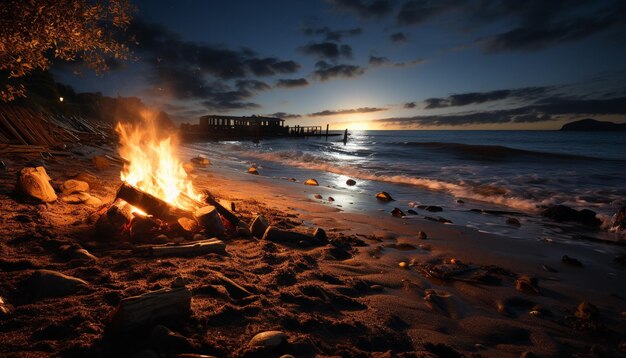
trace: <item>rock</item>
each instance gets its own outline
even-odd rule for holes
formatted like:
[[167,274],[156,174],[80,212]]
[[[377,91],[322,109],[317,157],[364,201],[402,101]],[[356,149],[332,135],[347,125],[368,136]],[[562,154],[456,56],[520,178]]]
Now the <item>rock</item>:
[[4,298],[0,296],[0,319],[10,316],[13,311],[13,306],[7,303]]
[[315,197],[317,199],[323,199],[322,195],[318,194],[315,194],[314,198]]
[[92,157],[92,162],[95,167],[99,170],[102,170],[107,168],[110,166],[110,162],[109,161],[106,157],[100,156],[96,156]]
[[443,211],[443,208],[439,206],[428,205],[423,209],[430,212],[439,212]]
[[521,226],[521,225],[520,221],[516,218],[507,218],[505,222],[506,222],[507,225],[516,226]]
[[583,265],[578,259],[564,255],[561,260],[562,263],[568,265],[576,267],[583,267]]
[[76,249],[72,254],[72,256],[76,259],[84,260],[97,261],[97,257],[96,257],[88,251],[86,249],[80,248],[82,249]]
[[389,193],[382,191],[384,192],[378,192],[380,193],[376,194],[376,198],[382,201],[392,201],[394,200],[390,195]]
[[626,230],[626,206],[622,206],[615,215],[613,219],[612,229],[617,231],[618,230],[623,231],[621,230]]
[[427,240],[427,234],[425,232],[421,231],[419,231],[417,237],[419,238],[417,239],[423,240]]
[[254,167],[250,167],[248,170],[248,173],[251,174],[255,175],[259,175],[259,174],[258,170]]
[[282,343],[287,340],[287,335],[280,331],[265,331],[267,332],[262,332],[256,335],[252,338],[248,344],[249,346],[270,348],[278,346]]
[[45,270],[36,270],[27,281],[27,286],[34,295],[40,298],[47,297],[61,297],[76,293],[89,284],[85,281],[78,278],[66,275],[57,271]]
[[348,179],[346,182],[346,185],[351,186],[352,186],[356,185],[356,181],[352,179]]
[[60,187],[61,192],[65,195],[71,194],[79,192],[88,192],[90,188],[88,183],[83,181],[72,179],[65,181]]
[[585,225],[593,227],[599,227],[602,221],[596,218],[596,213],[590,210],[586,209],[578,211],[569,207],[562,205],[555,205],[544,210],[541,214],[543,216],[551,219],[558,222],[576,222]]
[[523,275],[518,277],[515,283],[516,290],[523,293],[530,294],[539,294],[538,279],[534,277],[531,277],[527,275]]
[[98,187],[99,181],[97,176],[92,173],[88,171],[83,171],[73,176],[73,179],[81,181],[88,183],[90,188],[94,188]]
[[[170,242],[170,240],[168,236],[164,234],[161,234],[156,236],[149,242],[156,244],[164,244]],[[194,240],[196,240],[196,241],[205,239],[205,237],[201,235],[201,237],[200,239],[196,239],[194,235]]]
[[391,213],[393,217],[405,217],[406,215],[402,210],[398,208],[394,208]]
[[403,261],[399,263],[398,266],[403,269],[404,269],[408,268],[408,264],[405,262]]
[[316,228],[313,235],[316,238],[320,240],[326,240],[327,238],[327,236],[325,230],[321,228]]
[[370,286],[370,290],[377,292],[382,292],[384,289],[385,288],[381,285],[375,284]]
[[266,230],[269,226],[269,224],[263,215],[258,215],[252,222],[250,225],[249,230],[253,236],[257,237],[258,238],[262,238]]
[[18,181],[18,188],[20,192],[45,202],[52,202],[57,199],[57,195],[49,182],[51,179],[48,175],[43,167],[39,166],[40,167],[27,167],[22,169],[19,174]]
[[460,199],[458,199],[457,198],[456,203],[460,204],[464,204],[465,203],[464,200]]
[[212,164],[210,160],[207,158],[200,156],[198,156],[193,158],[189,161],[193,164],[200,167],[205,167]]
[[83,203],[85,204],[94,207],[98,207],[102,205],[102,200],[96,197],[92,196]]
[[67,203],[74,204],[78,204],[83,203],[90,199],[91,195],[87,193],[83,192],[78,192],[80,193],[71,194],[63,197],[62,200]]
[[415,215],[419,214],[414,210],[412,209],[409,209],[406,211],[410,214]]
[[319,185],[317,181],[317,180],[310,178],[311,179],[307,179],[304,183],[304,185],[314,186],[318,186]]
[[597,307],[590,303],[586,301],[582,301],[578,306],[575,313],[575,316],[579,318],[587,320],[599,318],[599,311]]
[[289,178],[288,181],[295,182],[297,182],[297,179],[295,178]]
[[151,346],[155,348],[158,351],[164,353],[170,353],[190,351],[194,348],[187,338],[177,333],[162,325],[156,325],[152,331],[150,340]]
[[333,197],[329,196],[328,199],[329,202],[334,202],[335,200]]

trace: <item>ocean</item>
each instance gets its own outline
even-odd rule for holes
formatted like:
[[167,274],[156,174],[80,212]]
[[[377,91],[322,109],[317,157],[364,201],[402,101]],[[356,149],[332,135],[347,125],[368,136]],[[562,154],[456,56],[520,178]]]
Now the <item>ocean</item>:
[[[456,224],[475,228],[481,231],[527,239],[554,239],[581,242],[591,238],[612,241],[624,239],[618,234],[610,233],[605,229],[597,231],[571,224],[558,224],[540,217],[541,210],[549,205],[562,204],[578,209],[592,209],[606,224],[621,206],[626,205],[626,139],[623,133],[598,132],[527,131],[360,131],[354,130],[345,145],[340,137],[296,139],[268,139],[256,143],[249,141],[235,141],[196,143],[190,146],[196,151],[237,171],[249,165],[258,165],[262,174],[282,179],[294,177],[302,181],[309,177],[316,178],[321,184],[345,189],[347,193],[363,194],[341,210],[368,211],[386,210],[368,200],[379,191],[389,191],[403,211],[415,205],[438,205],[445,210],[437,213],[419,212],[421,216],[443,217]],[[519,228],[504,223],[508,217],[515,217],[523,223]],[[359,183],[352,188],[344,183],[350,177]]]

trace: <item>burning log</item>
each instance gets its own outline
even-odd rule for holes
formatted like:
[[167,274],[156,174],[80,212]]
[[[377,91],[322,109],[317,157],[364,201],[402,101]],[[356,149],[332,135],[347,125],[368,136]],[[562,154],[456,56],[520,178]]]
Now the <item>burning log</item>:
[[119,235],[126,226],[130,223],[132,216],[130,212],[130,208],[121,200],[116,200],[98,219],[96,226],[97,233],[103,237],[110,237],[111,235],[115,236]]
[[216,208],[216,207],[208,205],[210,206],[205,206],[196,210],[193,214],[195,218],[205,230],[205,234],[208,236],[221,236],[224,232],[225,228]]
[[163,220],[170,222],[176,222],[180,217],[194,218],[191,212],[178,208],[168,203],[129,184],[124,182],[121,185],[117,192],[116,199],[121,199],[148,214]]
[[153,256],[188,256],[186,257],[203,255],[211,253],[224,254],[226,253],[225,248],[226,246],[224,242],[215,238],[211,239],[191,242],[184,244],[169,244],[138,247],[135,249],[138,251],[144,251]]
[[112,330],[119,333],[132,331],[158,322],[178,320],[189,315],[191,310],[191,291],[184,287],[165,289],[151,292],[141,295],[122,299],[118,306],[111,316],[109,327]]
[[229,222],[231,223],[233,227],[237,227],[237,226],[241,220],[235,214],[215,200],[208,191],[205,191],[205,201],[206,203],[215,207],[219,213],[221,215]]

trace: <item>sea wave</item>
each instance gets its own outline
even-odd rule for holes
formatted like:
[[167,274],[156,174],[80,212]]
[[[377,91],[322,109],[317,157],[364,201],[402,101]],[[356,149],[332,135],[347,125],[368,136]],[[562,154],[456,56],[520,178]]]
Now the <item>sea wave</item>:
[[466,159],[493,161],[503,161],[511,159],[521,159],[564,160],[609,160],[606,159],[589,156],[550,152],[526,150],[497,145],[479,145],[445,142],[395,142],[394,145],[408,147],[419,147],[452,154],[460,156]]
[[507,206],[522,211],[533,213],[538,211],[538,206],[546,203],[513,195],[511,191],[501,186],[488,185],[466,182],[453,183],[437,179],[418,177],[406,175],[393,175],[374,172],[347,164],[340,164],[310,153],[299,151],[285,151],[265,152],[245,151],[237,153],[247,157],[306,169],[323,171],[359,179],[417,186],[431,190],[449,193],[455,197],[469,199]]

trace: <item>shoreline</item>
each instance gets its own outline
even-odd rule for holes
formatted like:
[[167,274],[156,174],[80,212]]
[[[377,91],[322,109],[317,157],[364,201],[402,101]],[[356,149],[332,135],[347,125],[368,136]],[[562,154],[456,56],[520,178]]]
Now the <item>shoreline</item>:
[[[308,233],[318,226],[326,230],[332,244],[317,248],[296,247],[237,237],[226,239],[228,256],[159,259],[134,256],[128,243],[94,241],[92,217],[97,208],[66,203],[36,204],[16,201],[12,191],[16,172],[32,160],[12,158],[1,178],[4,189],[0,195],[3,214],[0,245],[0,295],[14,308],[10,315],[0,318],[0,337],[5,343],[0,351],[10,356],[24,354],[109,356],[120,352],[130,355],[155,348],[141,340],[127,349],[113,345],[105,339],[106,317],[122,298],[169,286],[170,282],[181,276],[193,294],[191,317],[170,328],[184,337],[189,345],[181,353],[211,354],[217,356],[255,356],[289,354],[296,356],[332,355],[355,356],[377,352],[432,355],[454,354],[516,357],[527,351],[541,356],[589,354],[593,351],[623,355],[626,296],[626,268],[612,260],[624,250],[612,245],[589,246],[537,240],[511,238],[478,232],[470,228],[433,222],[416,217],[401,220],[388,213],[396,204],[381,205],[382,211],[362,213],[346,209],[356,193],[326,186],[322,180],[319,187],[304,186],[300,177],[297,183],[263,176],[233,171],[217,162],[193,174],[194,186],[236,203],[238,213],[248,220],[260,212],[278,227]],[[98,175],[91,193],[107,204],[115,196],[120,167],[115,165],[98,172],[89,161],[96,151],[44,163],[55,185],[86,169]],[[36,269],[54,270],[86,280],[88,287],[77,294],[61,298],[34,299],[24,296],[24,283]],[[247,342],[258,332],[277,329],[287,334],[287,341],[274,349],[247,346]],[[230,296],[209,272],[218,271],[249,290],[253,296],[241,300]],[[90,263],[68,258],[58,252],[63,244],[80,245],[99,259]],[[516,281],[526,276],[538,279],[539,294],[516,291]],[[599,314],[587,319],[576,316],[577,306],[586,300],[598,308]],[[433,269],[465,272],[443,281],[424,274]],[[579,259],[584,267],[572,267],[560,262],[563,254]],[[314,195],[333,196],[334,202],[315,200]],[[427,233],[426,241],[416,238],[419,231]],[[558,272],[546,272],[544,265]]]

